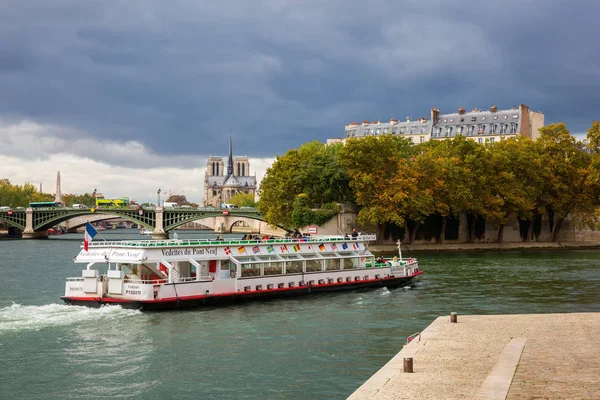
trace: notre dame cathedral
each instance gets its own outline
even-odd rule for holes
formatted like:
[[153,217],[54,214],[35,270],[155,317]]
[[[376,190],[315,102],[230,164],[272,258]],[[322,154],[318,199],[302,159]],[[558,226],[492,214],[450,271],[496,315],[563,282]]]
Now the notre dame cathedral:
[[250,176],[250,169],[248,157],[233,157],[232,152],[232,140],[230,136],[229,145],[229,152],[227,160],[227,169],[225,172],[223,157],[210,156],[207,163],[204,186],[204,196],[203,205],[219,207],[224,203],[228,203],[229,199],[236,194],[241,193],[246,193],[255,196],[257,188],[256,176]]

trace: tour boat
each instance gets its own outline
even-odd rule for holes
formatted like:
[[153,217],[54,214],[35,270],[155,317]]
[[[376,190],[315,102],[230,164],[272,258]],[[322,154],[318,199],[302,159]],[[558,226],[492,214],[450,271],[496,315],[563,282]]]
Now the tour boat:
[[393,261],[377,260],[368,249],[368,243],[376,240],[375,235],[360,235],[355,238],[336,236],[312,236],[299,239],[233,240],[154,240],[90,242],[87,250],[82,249],[74,261],[87,265],[80,277],[67,278],[63,300],[69,304],[97,307],[106,304],[116,304],[126,308],[156,310],[225,304],[255,299],[265,299],[314,293],[384,287],[391,288],[407,285],[421,273],[416,259],[395,257]]
[[140,235],[152,235],[152,230],[147,229],[143,229],[139,231]]

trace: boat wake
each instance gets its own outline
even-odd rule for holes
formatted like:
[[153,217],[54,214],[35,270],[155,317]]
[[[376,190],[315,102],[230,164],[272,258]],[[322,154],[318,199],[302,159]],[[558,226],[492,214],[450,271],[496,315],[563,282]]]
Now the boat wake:
[[6,333],[24,331],[35,331],[45,329],[43,328],[66,326],[74,324],[81,325],[82,322],[93,321],[105,319],[118,319],[130,317],[136,315],[141,315],[140,311],[123,309],[119,306],[105,306],[94,309],[85,307],[73,306],[58,304],[52,304],[37,306],[26,306],[18,304],[14,304],[0,309],[0,335]]

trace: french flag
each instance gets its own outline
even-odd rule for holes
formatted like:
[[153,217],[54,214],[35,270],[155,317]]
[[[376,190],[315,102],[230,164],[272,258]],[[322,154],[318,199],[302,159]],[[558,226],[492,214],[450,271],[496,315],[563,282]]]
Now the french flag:
[[84,250],[88,252],[88,248],[89,244],[93,239],[96,236],[97,232],[93,226],[88,222],[86,225],[84,236]]

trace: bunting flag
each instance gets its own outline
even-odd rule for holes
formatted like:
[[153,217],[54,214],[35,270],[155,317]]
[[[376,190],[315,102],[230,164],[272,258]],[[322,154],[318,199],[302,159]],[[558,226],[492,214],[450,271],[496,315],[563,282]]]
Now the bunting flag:
[[274,251],[274,249],[272,245],[268,245],[267,248],[268,253],[273,253]]
[[297,244],[293,246],[294,251],[296,252],[300,251],[300,246]]
[[253,246],[252,251],[253,249],[253,253],[260,253],[260,249],[258,245],[254,245],[256,246]]
[[357,243],[353,243],[352,245],[355,250],[359,248],[358,244]]
[[227,256],[228,255],[231,253],[231,250],[229,246],[228,246],[224,248],[224,250]]
[[320,251],[321,251],[325,250],[325,246],[324,244],[320,244],[318,247]]
[[238,250],[237,248],[239,254],[245,254],[246,251],[245,246],[240,246],[239,248],[238,246]]
[[333,251],[337,250],[337,245],[335,244],[331,244],[331,250]]
[[347,243],[343,243],[342,245],[342,249],[345,250],[349,249],[348,248],[348,247]]
[[280,246],[280,249],[282,253],[285,252],[289,251],[288,250],[287,245],[284,244],[283,246]]

